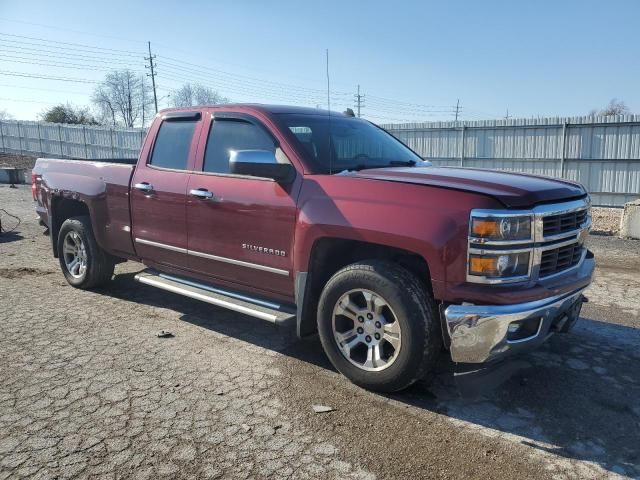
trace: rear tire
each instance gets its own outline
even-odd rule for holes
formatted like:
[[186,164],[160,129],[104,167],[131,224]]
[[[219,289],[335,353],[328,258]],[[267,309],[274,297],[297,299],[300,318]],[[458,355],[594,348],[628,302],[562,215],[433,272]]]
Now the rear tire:
[[76,288],[91,289],[103,285],[109,281],[113,275],[115,264],[115,259],[98,246],[93,233],[89,216],[77,216],[65,220],[60,229],[57,241],[58,257],[62,271],[68,283]]
[[350,265],[337,272],[327,283],[320,296],[318,312],[318,331],[324,350],[335,368],[357,385],[370,390],[382,392],[395,392],[406,388],[423,377],[435,365],[442,348],[440,325],[434,300],[415,276],[406,269],[387,261],[370,260]]

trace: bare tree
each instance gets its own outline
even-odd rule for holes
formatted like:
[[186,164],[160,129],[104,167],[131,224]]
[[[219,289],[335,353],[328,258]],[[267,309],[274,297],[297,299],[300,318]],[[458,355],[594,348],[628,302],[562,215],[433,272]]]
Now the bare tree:
[[12,120],[13,118],[13,116],[3,109],[0,109],[0,121],[5,120]]
[[185,83],[183,86],[171,92],[171,106],[178,107],[204,105],[210,105],[224,103],[228,103],[229,99],[221,95],[215,90],[197,83]]
[[624,101],[613,98],[605,108],[601,110],[594,109],[589,112],[590,116],[612,116],[629,114],[630,110]]
[[130,70],[126,69],[108,73],[102,83],[97,87],[92,96],[92,101],[97,108],[104,122],[114,125],[123,125],[127,127],[133,127],[137,125],[144,126],[151,113],[150,88],[145,77],[137,74]]

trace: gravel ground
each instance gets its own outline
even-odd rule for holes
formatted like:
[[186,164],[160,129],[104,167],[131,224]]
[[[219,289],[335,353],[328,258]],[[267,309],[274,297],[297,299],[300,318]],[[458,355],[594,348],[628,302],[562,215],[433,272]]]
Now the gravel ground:
[[619,232],[623,209],[619,208],[593,207],[592,209],[593,233],[611,235],[615,235]]
[[[597,257],[598,271],[580,322],[572,334],[555,336],[539,350],[521,359],[521,370],[499,388],[473,399],[459,397],[452,375],[455,368],[444,356],[432,377],[401,394],[385,397],[354,387],[330,367],[316,339],[297,341],[294,332],[134,283],[132,275],[143,267],[132,262],[118,266],[111,285],[89,293],[68,287],[50,253],[50,242],[36,223],[28,185],[15,190],[0,185],[0,206],[24,219],[17,232],[0,236],[0,467],[0,478],[520,478],[640,478],[640,289],[640,243],[597,235],[588,240]],[[314,404],[333,406],[332,413],[313,414]],[[168,328],[176,337],[161,339],[154,334]]]

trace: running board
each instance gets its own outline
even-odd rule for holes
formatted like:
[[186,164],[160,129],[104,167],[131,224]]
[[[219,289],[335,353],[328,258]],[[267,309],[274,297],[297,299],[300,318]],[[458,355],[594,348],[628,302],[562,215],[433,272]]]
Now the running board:
[[190,280],[149,270],[146,270],[135,275],[135,281],[174,293],[257,318],[279,325],[296,320],[295,312],[290,311],[281,305],[273,302],[252,297],[217,287],[199,283]]

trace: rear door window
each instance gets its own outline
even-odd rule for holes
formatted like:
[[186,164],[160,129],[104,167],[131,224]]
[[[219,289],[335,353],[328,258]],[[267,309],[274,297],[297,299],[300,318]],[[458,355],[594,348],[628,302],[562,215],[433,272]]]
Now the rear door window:
[[164,121],[160,127],[158,132],[149,164],[156,167],[180,170],[186,170],[188,162],[190,148],[197,121]]
[[260,127],[247,121],[236,119],[214,119],[207,142],[203,167],[203,171],[215,173],[229,173],[229,159],[232,151],[245,150],[264,150],[275,152],[275,142],[266,131]]

